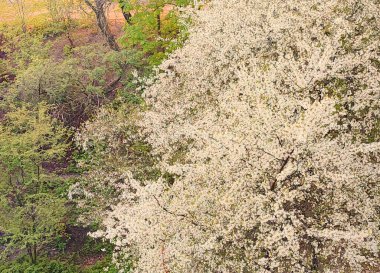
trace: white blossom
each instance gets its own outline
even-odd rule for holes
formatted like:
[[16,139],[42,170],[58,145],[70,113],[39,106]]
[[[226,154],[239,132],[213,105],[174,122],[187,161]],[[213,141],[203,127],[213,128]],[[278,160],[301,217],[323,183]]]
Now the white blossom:
[[151,108],[143,114],[140,125],[155,154],[161,158],[159,165],[160,169],[177,176],[173,184],[162,178],[157,181],[139,181],[129,176],[121,199],[104,221],[105,228],[102,235],[115,242],[120,252],[137,258],[135,272],[313,272],[361,272],[378,263],[380,192],[379,144],[380,52],[380,6],[377,1],[365,0],[288,1],[270,0],[216,0],[199,11],[185,46],[170,56],[160,67],[162,72],[144,94]]

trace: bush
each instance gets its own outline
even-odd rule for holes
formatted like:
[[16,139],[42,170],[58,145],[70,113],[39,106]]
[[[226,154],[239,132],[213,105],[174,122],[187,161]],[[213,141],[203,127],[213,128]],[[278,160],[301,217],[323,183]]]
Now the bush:
[[79,269],[75,266],[62,262],[54,260],[52,261],[44,260],[35,264],[31,264],[26,261],[20,260],[14,262],[5,264],[0,266],[0,272],[5,273],[78,273]]

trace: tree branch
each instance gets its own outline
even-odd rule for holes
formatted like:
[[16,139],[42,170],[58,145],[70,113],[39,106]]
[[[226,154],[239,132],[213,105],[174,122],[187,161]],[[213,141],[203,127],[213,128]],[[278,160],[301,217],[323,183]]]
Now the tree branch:
[[205,228],[200,224],[191,219],[185,214],[178,214],[173,212],[169,210],[165,207],[161,205],[158,199],[153,194],[153,196],[157,203],[159,207],[165,211],[165,212],[174,216],[179,217],[186,219],[191,223],[196,226],[201,228],[204,232],[205,230]]
[[88,0],[84,0],[87,5],[96,13],[97,13],[97,8]]
[[[293,148],[292,150],[285,159],[282,160],[282,163],[279,170],[278,170],[277,174],[279,174],[284,170],[290,159],[292,154],[293,154],[294,150]],[[276,188],[277,184],[277,179],[272,179],[274,180],[270,181],[269,187],[270,185],[270,190],[272,191]]]

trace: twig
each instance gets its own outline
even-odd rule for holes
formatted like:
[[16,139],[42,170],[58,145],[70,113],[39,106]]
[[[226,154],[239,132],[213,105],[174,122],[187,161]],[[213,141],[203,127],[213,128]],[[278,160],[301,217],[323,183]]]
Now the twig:
[[166,213],[173,215],[177,217],[180,217],[186,219],[191,223],[196,226],[201,228],[204,232],[205,231],[204,227],[198,223],[191,219],[185,214],[178,214],[173,212],[169,210],[165,207],[161,205],[158,199],[153,194],[153,196],[157,203],[159,207],[163,209]]

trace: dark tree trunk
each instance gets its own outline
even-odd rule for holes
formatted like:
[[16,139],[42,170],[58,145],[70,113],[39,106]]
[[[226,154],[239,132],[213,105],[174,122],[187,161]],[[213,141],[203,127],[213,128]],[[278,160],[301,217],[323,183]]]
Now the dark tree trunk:
[[68,40],[70,44],[71,49],[75,48],[75,46],[74,42],[71,37],[69,31],[67,31],[66,35]]
[[131,20],[132,16],[130,12],[128,12],[122,11],[124,17],[126,21],[130,26],[131,24]]
[[160,14],[159,12],[156,16],[157,20],[157,27],[158,35],[161,35],[161,19]]
[[32,264],[36,264],[37,262],[37,244],[35,243],[33,244],[27,244],[27,247],[26,247],[28,255],[30,258],[30,260]]
[[35,242],[33,245],[33,251],[32,249],[33,253],[33,263],[36,264],[37,262],[37,245]]
[[85,2],[94,12],[96,16],[97,24],[102,33],[111,49],[116,50],[114,51],[119,51],[120,49],[117,43],[116,42],[114,37],[110,30],[105,13],[106,4],[106,0],[95,0],[94,4],[89,1],[91,0],[85,0]]
[[33,259],[32,248],[30,244],[27,244],[26,248],[27,250],[28,255],[30,258],[31,263],[33,263]]
[[[31,243],[33,244],[29,243],[27,245],[27,250],[33,264],[36,264],[37,262],[37,243],[35,242]],[[33,224],[31,234],[28,235],[33,235],[35,234],[37,229],[37,225],[36,220],[37,222],[36,208],[34,204],[33,204],[31,208],[30,214],[31,220]]]
[[100,7],[96,13],[97,22],[98,26],[105,37],[111,49],[116,50],[114,51],[119,51],[120,49],[117,43],[116,42],[114,37],[109,28],[105,14],[104,10],[101,8]]

